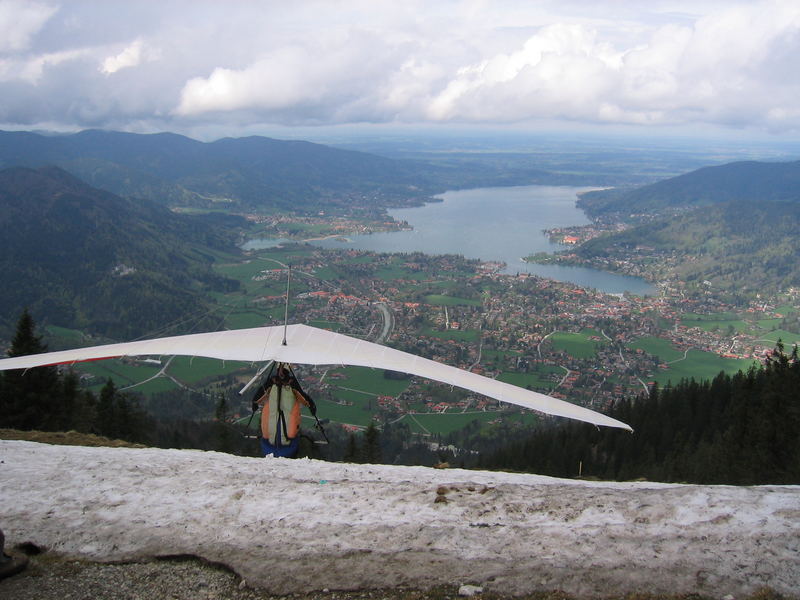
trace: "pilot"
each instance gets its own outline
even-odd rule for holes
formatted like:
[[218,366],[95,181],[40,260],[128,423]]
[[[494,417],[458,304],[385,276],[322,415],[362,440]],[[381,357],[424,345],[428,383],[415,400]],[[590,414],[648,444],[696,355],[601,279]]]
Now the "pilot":
[[253,402],[261,409],[261,431],[260,444],[265,456],[271,455],[279,457],[294,457],[297,453],[299,445],[299,434],[301,415],[301,406],[307,407],[314,416],[316,412],[316,407],[314,402],[301,388],[296,378],[287,366],[281,363],[277,368],[276,373],[270,377],[261,396]]

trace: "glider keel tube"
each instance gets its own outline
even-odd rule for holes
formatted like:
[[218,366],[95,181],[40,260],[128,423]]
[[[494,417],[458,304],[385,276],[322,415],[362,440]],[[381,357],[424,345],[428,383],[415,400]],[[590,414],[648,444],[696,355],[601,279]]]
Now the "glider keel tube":
[[186,335],[16,357],[0,360],[0,370],[32,368],[38,366],[65,364],[109,358],[182,355],[261,363],[268,361],[318,365],[352,365],[391,370],[423,377],[473,391],[482,395],[551,415],[574,419],[594,424],[631,430],[626,424],[591,410],[542,394],[371,342],[301,324],[286,327],[286,345],[283,344],[284,326],[267,327]]

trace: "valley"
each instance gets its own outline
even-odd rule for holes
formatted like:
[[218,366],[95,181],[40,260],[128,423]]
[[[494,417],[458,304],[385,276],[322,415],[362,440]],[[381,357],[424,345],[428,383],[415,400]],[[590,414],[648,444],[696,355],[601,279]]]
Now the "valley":
[[[715,300],[690,300],[666,287],[657,297],[617,296],[523,274],[518,276],[499,273],[494,265],[455,256],[399,255],[324,249],[298,244],[248,252],[245,258],[215,265],[218,274],[240,281],[240,290],[218,295],[215,316],[224,328],[238,328],[283,323],[286,264],[291,264],[293,274],[290,306],[291,322],[301,322],[376,341],[385,327],[384,309],[391,311],[393,325],[387,341],[391,346],[601,410],[619,398],[641,394],[655,382],[662,386],[687,378],[710,379],[720,372],[734,373],[765,357],[780,339],[788,346],[800,337],[791,323],[798,303],[796,292],[757,302],[743,309]],[[326,419],[360,429],[371,423],[405,423],[412,432],[440,437],[476,421],[488,428],[519,427],[536,421],[538,417],[440,385],[409,379],[391,379],[384,373],[356,367],[301,369],[304,386],[315,397]],[[121,364],[116,361],[75,366],[99,385],[112,376],[121,388],[151,394],[178,388],[211,395],[223,390],[234,408],[232,416],[247,417],[250,409],[234,392],[252,376],[252,367],[199,359],[176,359],[168,365]]]
[[[53,310],[52,296],[25,285],[27,296],[7,297],[10,305],[40,307],[47,344],[54,349],[126,339],[283,324],[287,265],[293,270],[289,296],[290,322],[309,324],[380,343],[605,412],[622,399],[647,395],[655,387],[676,386],[681,380],[710,380],[720,373],[733,374],[764,362],[779,341],[789,348],[800,336],[798,287],[764,274],[774,285],[756,294],[684,273],[696,263],[693,241],[704,237],[702,222],[695,220],[682,248],[670,247],[669,229],[656,218],[644,223],[599,217],[590,222],[575,205],[576,193],[591,195],[590,188],[542,186],[467,189],[429,196],[414,194],[392,200],[362,182],[360,201],[331,202],[327,191],[310,202],[298,201],[289,211],[278,201],[242,196],[229,203],[170,203],[169,210],[154,201],[122,197],[87,186],[66,172],[50,168],[11,170],[5,198],[14,198],[26,177],[29,201],[72,202],[74,229],[56,235],[89,238],[108,265],[94,271],[95,286],[113,293],[116,319],[96,322],[90,296],[61,294],[61,312]],[[362,431],[372,425],[454,453],[471,447],[476,435],[491,440],[517,436],[554,420],[444,386],[387,372],[354,367],[300,368],[301,379],[323,414],[345,432]],[[155,416],[203,421],[223,412],[231,422],[250,422],[250,400],[236,393],[252,376],[254,366],[195,358],[101,361],[74,366],[84,387],[100,394],[110,378],[120,392],[138,398],[142,407]],[[138,144],[154,141],[127,137],[115,160],[146,166]],[[742,264],[728,245],[716,243],[717,255],[706,253],[703,265]],[[29,274],[53,262],[52,258],[20,255],[13,268]],[[110,201],[125,209],[119,222],[96,220]],[[500,173],[496,155],[455,159],[482,163]],[[551,275],[564,281],[542,277],[535,262],[551,262]],[[173,140],[191,146],[198,157],[214,149]],[[729,219],[714,219],[721,240]],[[302,145],[309,158],[328,151]],[[576,265],[595,278],[574,279]],[[134,244],[161,237],[163,246]],[[227,146],[245,153],[246,147],[229,140]],[[23,214],[9,209],[5,218],[21,219]],[[157,284],[162,281],[177,284],[174,291]],[[248,142],[261,153],[266,142]],[[630,276],[615,280],[610,270]],[[57,230],[47,217],[39,222]],[[706,210],[725,210],[725,202]]]

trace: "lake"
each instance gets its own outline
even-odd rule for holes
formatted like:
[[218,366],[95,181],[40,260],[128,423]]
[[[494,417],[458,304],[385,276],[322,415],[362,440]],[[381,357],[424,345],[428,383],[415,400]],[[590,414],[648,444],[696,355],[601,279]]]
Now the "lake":
[[[627,291],[639,295],[655,294],[657,290],[645,280],[582,267],[530,264],[522,261],[522,257],[541,251],[551,252],[563,249],[561,245],[551,243],[542,230],[557,227],[588,224],[591,220],[575,205],[577,194],[593,188],[533,185],[514,187],[502,187],[449,191],[439,196],[443,201],[413,208],[388,211],[394,219],[407,221],[414,229],[410,231],[392,232],[348,236],[348,242],[332,239],[312,242],[326,248],[354,248],[379,252],[422,252],[428,254],[457,254],[489,261],[502,261],[507,264],[506,273],[525,272],[617,294]],[[257,248],[275,244],[273,240],[252,240],[244,247]]]

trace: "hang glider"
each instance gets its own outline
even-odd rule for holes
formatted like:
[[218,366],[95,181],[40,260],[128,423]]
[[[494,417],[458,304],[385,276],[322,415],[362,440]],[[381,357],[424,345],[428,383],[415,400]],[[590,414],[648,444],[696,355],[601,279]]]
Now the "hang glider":
[[632,430],[627,424],[596,412],[558,399],[378,344],[302,324],[277,326],[194,334],[98,346],[9,358],[0,360],[0,370],[24,369],[114,358],[129,357],[182,355],[259,363],[271,361],[286,363],[320,365],[352,365],[397,371],[434,380],[465,389],[505,402],[551,415],[574,419],[594,424]]

